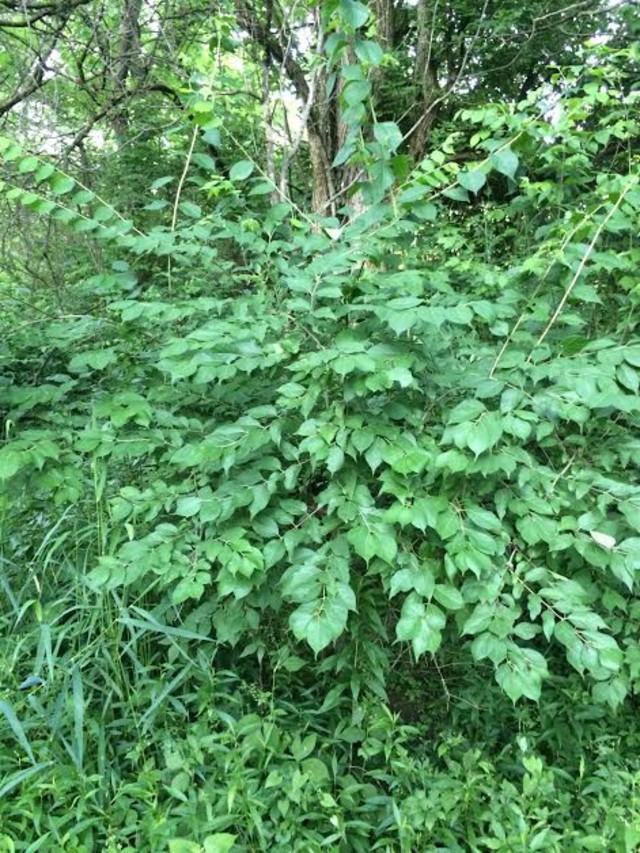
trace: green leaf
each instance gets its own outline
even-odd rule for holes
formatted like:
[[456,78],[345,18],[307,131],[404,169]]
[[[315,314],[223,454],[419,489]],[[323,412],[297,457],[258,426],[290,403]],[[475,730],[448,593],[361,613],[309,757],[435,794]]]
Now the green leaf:
[[168,849],[169,853],[201,853],[201,848],[198,843],[187,839],[179,838],[175,838],[168,841]]
[[[340,31],[329,33],[325,43],[325,51],[327,56],[332,60],[343,47],[348,43],[344,33]],[[332,93],[336,78],[335,74],[330,76],[328,83],[327,84],[326,95],[327,99]]]
[[384,53],[380,45],[375,42],[367,40],[356,40],[355,47],[355,51],[356,55],[361,62],[373,66],[378,66],[383,61]]
[[73,357],[69,363],[69,371],[83,373],[88,368],[95,370],[103,370],[110,365],[117,361],[118,356],[113,348],[82,352]]
[[171,182],[176,181],[175,177],[171,175],[167,175],[159,178],[153,181],[151,185],[151,189],[157,189],[161,188]]
[[[351,107],[359,105],[368,98],[371,92],[371,83],[367,80],[349,82],[344,89],[342,95],[345,103]],[[346,124],[353,124],[354,122],[348,121],[344,119]]]
[[432,604],[426,605],[415,593],[411,593],[405,600],[401,613],[401,617],[396,626],[396,637],[402,641],[411,641],[414,653],[417,659],[426,652],[435,653],[441,645],[442,639],[442,631],[446,623],[446,618],[439,608]]
[[457,424],[473,420],[486,412],[486,406],[480,400],[474,399],[467,399],[458,404],[449,414],[448,424]]
[[205,837],[203,843],[204,853],[229,853],[234,846],[237,836],[229,833],[216,833]]
[[327,458],[327,468],[330,473],[336,473],[343,466],[345,457],[344,451],[338,446],[335,445],[330,448]]
[[471,649],[472,655],[475,661],[479,661],[488,658],[495,664],[502,662],[507,657],[508,642],[504,639],[500,638],[489,632],[484,632],[475,637],[471,645]]
[[31,766],[15,772],[6,777],[2,785],[0,785],[0,800],[4,799],[13,789],[20,786],[31,777],[42,773],[42,771],[52,766],[53,761],[47,761],[38,763]]
[[393,598],[397,593],[414,591],[424,598],[429,599],[433,594],[435,586],[435,577],[433,572],[429,566],[425,564],[422,564],[402,569],[394,573],[391,579],[389,594],[389,598]]
[[8,446],[0,448],[0,480],[8,479],[13,476],[28,459],[28,454]]
[[640,345],[634,345],[630,346],[625,346],[623,353],[624,359],[626,362],[634,367],[640,368]]
[[75,181],[71,178],[57,172],[49,181],[49,187],[52,193],[56,195],[61,195],[66,194],[72,190],[73,190],[76,185]]
[[342,165],[347,162],[356,151],[357,147],[354,142],[349,141],[339,149],[332,162],[332,166],[335,167]]
[[207,573],[200,572],[195,575],[190,575],[181,579],[172,591],[171,599],[174,604],[180,604],[190,599],[197,600],[201,598],[205,588],[205,583],[210,580]]
[[395,152],[402,142],[403,138],[403,134],[398,126],[395,122],[383,122],[379,123],[374,123],[373,128],[374,137],[388,152]]
[[476,634],[487,629],[491,623],[495,614],[495,609],[492,605],[481,603],[475,606],[473,611],[464,623],[462,627],[462,634]]
[[539,681],[536,689],[536,681],[530,674],[525,671],[518,671],[507,663],[499,665],[496,671],[496,679],[501,688],[514,703],[519,699],[532,693],[535,695],[531,698],[539,698]]
[[436,584],[434,591],[434,596],[439,603],[447,610],[460,610],[464,605],[464,600],[459,590],[449,585],[441,584]]
[[486,174],[480,169],[475,169],[470,171],[463,171],[458,174],[458,182],[463,188],[477,194],[481,188],[486,184]]
[[466,441],[467,445],[477,457],[482,453],[491,448],[498,442],[502,435],[503,430],[501,417],[494,413],[488,413],[479,419],[478,422],[471,426],[466,435]]
[[370,9],[364,4],[355,0],[340,0],[340,8],[343,21],[350,27],[357,29],[364,25],[370,17]]
[[32,156],[28,156],[20,161],[18,165],[18,171],[23,174],[36,171],[36,170],[40,164],[40,160],[36,157]]
[[320,583],[322,576],[321,569],[312,563],[291,565],[284,573],[280,581],[283,596],[293,601],[300,603],[315,601],[319,598],[320,590]]
[[290,616],[289,624],[297,640],[305,640],[316,654],[325,648],[342,634],[346,626],[349,608],[347,604],[339,597],[318,599],[300,605]]
[[201,218],[202,214],[202,210],[200,206],[192,202],[185,201],[180,203],[179,207],[180,211],[190,218],[197,219]]
[[35,756],[22,724],[16,715],[12,705],[8,701],[0,700],[0,712],[5,718],[14,735],[22,748],[30,760],[32,764],[36,764]]
[[423,203],[414,203],[409,206],[409,212],[418,218],[427,221],[434,221],[437,216],[437,209],[435,205],[429,202],[425,202]]
[[261,483],[252,487],[253,499],[249,508],[251,518],[253,518],[263,510],[269,504],[271,497],[271,493],[266,483]]
[[442,191],[442,195],[453,200],[457,201],[468,202],[469,198],[467,191],[463,187],[459,186],[448,188]]
[[55,167],[51,163],[46,163],[41,165],[34,175],[34,179],[36,183],[40,183],[48,178],[56,172]]
[[365,452],[365,458],[373,473],[379,467],[383,460],[383,450],[385,446],[384,442],[380,439],[376,439]]
[[195,515],[200,511],[202,504],[202,500],[196,496],[188,496],[184,497],[180,497],[177,503],[175,511],[177,515],[184,517],[191,517]]
[[[360,453],[365,452],[373,443],[375,439],[375,434],[365,429],[360,429],[353,432],[351,436],[351,441],[355,449]],[[380,457],[380,461],[382,461],[382,457]]]
[[[623,678],[613,678],[613,679],[595,684],[592,690],[593,697],[596,702],[609,705],[614,710],[620,706],[628,694],[629,686]],[[639,836],[635,841],[640,840]]]
[[203,141],[214,148],[219,148],[222,143],[222,139],[220,129],[214,126],[205,126],[201,135]]
[[519,164],[519,160],[516,154],[508,148],[491,154],[489,159],[492,166],[500,173],[512,179],[515,177]]
[[628,389],[637,394],[640,387],[640,377],[637,371],[628,365],[623,363],[618,366],[616,370],[616,376],[619,382]]
[[235,163],[231,168],[229,172],[229,179],[234,182],[246,180],[252,173],[254,169],[254,162],[247,160],[242,160]]
[[397,543],[393,529],[390,525],[377,523],[361,524],[351,528],[347,535],[348,540],[358,555],[368,562],[375,556],[390,564],[394,561],[397,551]]

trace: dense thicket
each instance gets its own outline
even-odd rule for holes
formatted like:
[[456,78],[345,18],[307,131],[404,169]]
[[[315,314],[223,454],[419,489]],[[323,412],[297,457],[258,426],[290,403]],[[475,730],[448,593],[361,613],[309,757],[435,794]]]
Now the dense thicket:
[[159,4],[8,4],[0,17],[1,210],[0,335],[0,850],[582,850],[634,850],[640,838],[635,704],[640,668],[636,570],[640,569],[640,336],[638,332],[639,111],[635,3],[326,2],[319,5],[233,2],[215,9],[181,0]]

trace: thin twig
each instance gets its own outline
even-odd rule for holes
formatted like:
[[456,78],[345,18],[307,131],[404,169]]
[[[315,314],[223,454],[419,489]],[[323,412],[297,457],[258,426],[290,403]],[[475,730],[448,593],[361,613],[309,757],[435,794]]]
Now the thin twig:
[[557,320],[573,290],[580,278],[588,260],[591,256],[601,234],[607,224],[621,204],[627,194],[638,181],[638,177],[634,176],[629,182],[626,188],[620,194],[618,198],[598,227],[582,258],[580,263],[572,279],[554,313],[550,320],[538,339],[527,359],[527,363],[530,363],[533,354],[533,350],[540,346]]
[[[178,185],[174,202],[170,230],[173,234],[175,230],[178,212],[178,208],[183,188],[189,168],[199,130],[199,126],[195,125],[193,131],[191,140],[184,166]],[[167,267],[168,289],[171,294],[172,288],[171,265],[171,253],[169,253],[167,260]]]

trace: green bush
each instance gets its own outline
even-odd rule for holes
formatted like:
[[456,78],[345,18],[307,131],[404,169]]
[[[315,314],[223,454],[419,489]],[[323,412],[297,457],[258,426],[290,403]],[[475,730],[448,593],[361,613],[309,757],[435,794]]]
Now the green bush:
[[[609,66],[583,67],[561,95],[561,119],[551,124],[534,98],[511,111],[497,107],[463,113],[476,161],[461,169],[447,152],[434,151],[390,200],[377,200],[347,223],[311,220],[287,204],[252,210],[243,188],[259,192],[264,183],[240,163],[231,169],[221,206],[209,214],[193,202],[182,203],[183,226],[141,230],[71,178],[3,140],[6,197],[102,241],[118,256],[108,272],[82,281],[65,312],[4,324],[0,396],[5,423],[0,451],[0,531],[2,570],[2,849],[337,850],[632,850],[640,838],[632,718],[621,709],[610,743],[591,726],[636,690],[640,664],[635,573],[640,566],[639,418],[640,344],[636,328],[639,188],[635,162],[602,158],[613,133],[625,143],[637,135],[637,97],[624,89],[627,51],[608,52]],[[538,700],[548,681],[540,712],[512,710],[503,698]],[[394,695],[411,726],[393,715]],[[459,736],[470,725],[478,731],[474,741]],[[454,730],[446,702],[458,708]]]

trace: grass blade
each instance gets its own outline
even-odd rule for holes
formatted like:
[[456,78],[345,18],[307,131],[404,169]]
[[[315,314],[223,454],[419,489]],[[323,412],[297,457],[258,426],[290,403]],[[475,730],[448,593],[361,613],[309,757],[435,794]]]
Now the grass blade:
[[30,744],[23,727],[16,715],[10,703],[4,700],[0,700],[0,711],[4,716],[13,732],[15,736],[33,764],[37,764]]
[[0,787],[0,801],[7,794],[23,782],[50,766],[54,763],[52,761],[38,763],[10,775],[7,779]]
[[83,685],[80,669],[75,665],[72,672],[72,687],[74,719],[74,740],[73,738],[75,761],[79,770],[83,769],[84,755],[84,713],[85,709]]

